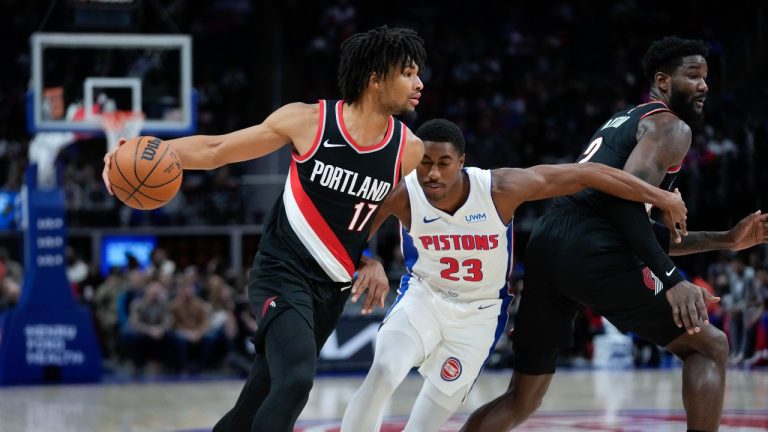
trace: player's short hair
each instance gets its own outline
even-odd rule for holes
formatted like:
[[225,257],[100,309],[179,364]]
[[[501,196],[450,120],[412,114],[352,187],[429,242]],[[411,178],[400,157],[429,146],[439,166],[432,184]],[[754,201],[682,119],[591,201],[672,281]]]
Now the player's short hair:
[[454,123],[445,119],[432,119],[420,126],[415,133],[422,141],[443,142],[450,142],[455,148],[459,155],[463,155],[465,151],[465,142],[463,134],[460,128]]
[[682,65],[682,58],[687,56],[696,55],[707,56],[709,51],[707,44],[703,41],[690,39],[683,39],[676,36],[668,36],[660,40],[653,42],[647,51],[642,61],[643,68],[647,79],[653,84],[656,72],[661,72],[672,74],[676,68]]
[[376,72],[383,80],[392,67],[399,66],[402,70],[413,63],[423,70],[426,59],[426,52],[423,39],[413,30],[405,28],[389,28],[385,25],[350,37],[342,43],[337,76],[339,89],[344,100],[348,103],[355,103],[359,100],[368,83],[371,73]]

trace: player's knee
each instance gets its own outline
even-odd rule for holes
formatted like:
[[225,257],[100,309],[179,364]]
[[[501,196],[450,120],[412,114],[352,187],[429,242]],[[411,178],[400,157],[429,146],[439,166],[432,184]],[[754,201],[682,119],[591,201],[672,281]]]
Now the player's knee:
[[297,397],[308,395],[313,386],[313,375],[304,373],[296,373],[284,378],[279,384],[281,393]]
[[399,384],[401,372],[399,367],[394,362],[374,361],[369,371],[370,376],[373,378],[378,386],[385,386],[394,388]]
[[712,327],[711,336],[707,338],[707,342],[705,345],[703,354],[717,362],[719,364],[725,364],[727,361],[729,350],[729,345],[727,337],[721,330]]

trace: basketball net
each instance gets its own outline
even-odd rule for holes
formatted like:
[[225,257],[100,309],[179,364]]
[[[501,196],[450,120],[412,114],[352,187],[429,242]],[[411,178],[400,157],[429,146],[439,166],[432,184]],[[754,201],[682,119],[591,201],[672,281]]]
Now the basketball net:
[[117,147],[120,138],[131,138],[140,135],[144,120],[144,114],[140,112],[126,111],[113,111],[111,112],[105,112],[101,114],[101,125],[106,137],[108,146],[107,151],[110,151]]

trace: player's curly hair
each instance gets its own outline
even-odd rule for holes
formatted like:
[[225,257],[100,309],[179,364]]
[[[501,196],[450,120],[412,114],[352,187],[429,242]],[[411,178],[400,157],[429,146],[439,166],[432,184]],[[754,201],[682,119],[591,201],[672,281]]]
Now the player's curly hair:
[[460,155],[464,154],[465,150],[465,140],[461,129],[454,123],[445,119],[433,119],[426,122],[417,129],[415,135],[423,141],[444,142],[448,142],[452,144]]
[[644,72],[647,79],[653,84],[656,72],[662,72],[670,74],[678,67],[682,65],[682,58],[687,56],[696,55],[707,56],[709,51],[708,47],[705,42],[700,40],[684,39],[674,36],[667,36],[660,40],[653,42],[647,51],[642,61]]
[[400,66],[401,70],[413,63],[423,70],[426,59],[426,53],[423,39],[413,30],[405,28],[394,28],[390,29],[385,25],[365,32],[353,35],[342,43],[337,76],[339,88],[344,99],[348,103],[354,103],[358,101],[367,86],[370,75],[374,72],[384,80],[391,67]]

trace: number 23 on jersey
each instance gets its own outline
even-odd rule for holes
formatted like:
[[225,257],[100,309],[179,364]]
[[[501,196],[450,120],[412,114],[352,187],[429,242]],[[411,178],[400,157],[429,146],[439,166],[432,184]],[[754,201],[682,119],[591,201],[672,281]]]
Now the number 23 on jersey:
[[469,282],[477,282],[482,281],[483,277],[482,268],[482,262],[478,259],[466,259],[460,263],[457,259],[450,257],[441,257],[440,262],[448,266],[440,272],[442,278],[453,281],[458,281],[462,279]]

